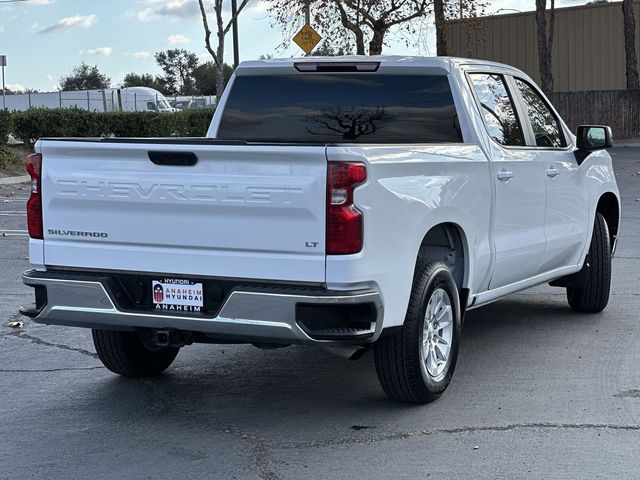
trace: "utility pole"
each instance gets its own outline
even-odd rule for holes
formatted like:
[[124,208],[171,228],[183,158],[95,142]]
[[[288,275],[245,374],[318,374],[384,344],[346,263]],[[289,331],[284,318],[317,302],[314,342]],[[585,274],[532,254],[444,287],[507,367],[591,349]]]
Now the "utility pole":
[[463,4],[464,0],[459,0],[459,17],[461,21],[463,18]]
[[5,78],[5,67],[7,63],[7,60],[6,55],[0,55],[0,65],[2,68],[2,90],[3,106],[3,110],[7,109],[6,108],[6,99]]
[[239,50],[238,27],[238,21],[237,0],[231,0],[232,18],[232,33],[233,39],[234,61],[234,68],[238,67],[239,61]]

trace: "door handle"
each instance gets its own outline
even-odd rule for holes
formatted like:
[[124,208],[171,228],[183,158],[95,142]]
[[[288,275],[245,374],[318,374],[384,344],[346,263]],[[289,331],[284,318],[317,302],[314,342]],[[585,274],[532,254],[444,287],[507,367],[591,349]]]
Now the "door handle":
[[505,183],[511,180],[514,176],[514,172],[504,169],[497,172],[497,178],[501,181],[505,182]]
[[554,167],[548,167],[546,171],[547,176],[551,178],[555,178],[556,176],[560,174],[560,170]]

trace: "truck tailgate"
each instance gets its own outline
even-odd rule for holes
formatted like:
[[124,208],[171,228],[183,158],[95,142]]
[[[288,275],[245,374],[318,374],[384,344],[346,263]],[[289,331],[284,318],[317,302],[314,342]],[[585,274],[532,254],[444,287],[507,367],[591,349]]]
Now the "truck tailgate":
[[[188,275],[310,282],[325,282],[326,151],[322,146],[230,145],[209,142],[120,141],[116,142],[45,140],[39,142],[38,147],[43,156],[42,195],[43,199],[44,253],[45,265]],[[169,153],[194,154],[198,161],[192,166],[162,165],[151,162],[149,152],[158,152],[162,160]]]

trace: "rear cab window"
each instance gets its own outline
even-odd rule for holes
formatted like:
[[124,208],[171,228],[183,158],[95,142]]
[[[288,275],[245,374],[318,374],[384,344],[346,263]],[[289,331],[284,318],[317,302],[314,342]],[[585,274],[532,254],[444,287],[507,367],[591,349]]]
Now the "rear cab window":
[[463,143],[450,85],[447,75],[417,75],[385,74],[375,73],[306,73],[275,75],[241,75],[235,78],[224,108],[217,133],[218,139],[271,143],[298,143],[321,144],[349,143],[364,144],[404,144]]
[[474,89],[484,122],[490,136],[498,143],[505,146],[524,146],[525,144],[522,128],[515,110],[513,101],[508,91],[504,77],[500,74],[482,73],[470,73],[469,78]]

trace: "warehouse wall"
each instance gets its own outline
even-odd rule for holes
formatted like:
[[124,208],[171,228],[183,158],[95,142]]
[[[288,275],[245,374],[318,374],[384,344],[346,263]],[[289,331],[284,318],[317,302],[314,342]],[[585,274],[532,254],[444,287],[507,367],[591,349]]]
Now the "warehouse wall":
[[[556,9],[552,67],[555,91],[613,90],[626,88],[623,18],[621,2],[608,3]],[[539,77],[535,11],[448,22],[447,28],[449,55],[485,59],[512,65],[523,70],[539,83]],[[640,56],[640,1],[634,4],[637,29],[636,48]]]

